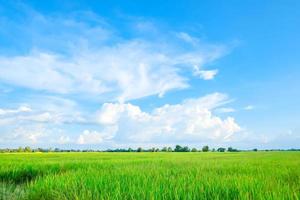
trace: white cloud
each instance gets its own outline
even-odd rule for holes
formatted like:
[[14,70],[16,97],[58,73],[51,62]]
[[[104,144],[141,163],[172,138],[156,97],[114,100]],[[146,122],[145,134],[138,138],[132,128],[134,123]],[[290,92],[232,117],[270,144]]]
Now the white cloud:
[[66,144],[71,143],[71,140],[69,136],[62,135],[64,136],[60,136],[57,142],[59,144]]
[[30,124],[49,123],[55,125],[61,124],[78,123],[86,123],[89,119],[82,114],[79,107],[76,102],[71,100],[62,98],[47,96],[38,96],[34,97],[30,97],[30,107],[29,102],[14,109],[0,108],[0,125],[5,126],[11,126],[15,124]]
[[[55,130],[57,123],[79,122],[71,120],[74,116],[70,115],[67,106],[66,109],[68,112],[58,109],[53,104],[48,104],[48,111],[38,112],[34,109],[27,113],[20,113],[1,119],[7,120],[11,119],[10,123],[3,126],[7,128],[7,134],[1,137],[2,141],[17,143],[19,142],[37,144],[43,144],[48,140],[52,144],[73,144],[75,143],[83,145],[88,144],[103,144],[109,142],[116,144],[134,144],[173,143],[184,142],[188,143],[197,142],[216,142],[220,143],[230,141],[236,132],[242,131],[240,127],[231,116],[222,118],[214,114],[219,109],[225,108],[223,106],[232,101],[224,94],[214,93],[203,97],[192,99],[188,99],[179,104],[171,105],[167,104],[157,108],[150,112],[143,112],[140,107],[127,103],[107,103],[103,104],[101,109],[96,113],[97,119],[92,119],[93,114],[83,120],[88,124],[92,122],[93,126],[86,126],[87,129],[76,138],[76,132],[72,134],[69,130]],[[56,113],[51,109],[57,109]],[[23,111],[28,109],[19,109]],[[98,131],[93,128],[97,127]],[[94,123],[98,122],[98,126]],[[71,106],[70,108],[77,108]]]
[[8,115],[12,114],[23,113],[30,112],[32,111],[30,107],[26,106],[20,106],[19,108],[15,109],[1,109],[0,107],[0,116]]
[[53,115],[48,112],[43,112],[45,113],[40,113],[32,115],[28,115],[22,116],[22,115],[17,117],[18,120],[26,121],[43,122],[54,122],[55,120]]
[[213,78],[217,75],[218,71],[219,70],[214,69],[216,70],[200,70],[200,68],[196,65],[194,65],[194,72],[193,72],[195,76],[199,76],[201,78],[205,80],[210,80],[215,79]]
[[102,142],[103,140],[101,133],[99,133],[95,131],[84,130],[82,134],[79,137],[77,141],[78,144],[97,144]]
[[32,123],[24,123],[14,122],[16,123],[7,127],[3,127],[2,131],[0,135],[0,145],[5,145],[4,147],[22,146],[29,145],[33,147],[52,147],[58,144],[70,144],[75,142],[72,140],[72,136],[67,133],[62,129],[57,127],[52,124],[48,124],[36,122]]
[[177,142],[216,141],[228,141],[233,134],[241,130],[240,126],[236,123],[234,119],[230,117],[223,119],[212,114],[212,110],[228,102],[229,101],[226,95],[215,93],[201,98],[186,100],[181,104],[171,105],[167,105],[154,109],[151,113],[144,112],[137,106],[127,103],[110,103],[104,104],[98,114],[98,121],[103,126],[116,126],[119,128],[115,130],[113,140],[120,142],[166,142]]
[[89,144],[98,144],[103,142],[104,141],[109,141],[114,138],[115,132],[119,131],[117,126],[107,126],[102,129],[104,130],[100,132],[93,130],[84,130],[82,134],[80,134],[77,140],[77,144],[82,144],[80,145]]
[[193,45],[198,45],[200,41],[198,38],[193,37],[187,33],[183,32],[179,32],[181,33],[177,33],[177,37],[188,43],[192,44]]
[[249,105],[245,107],[244,106],[244,110],[253,110],[254,108],[254,106],[253,105]]
[[216,109],[216,112],[219,113],[231,113],[237,111],[233,108],[229,108],[225,107],[224,108],[220,108]]
[[6,141],[13,141],[14,143],[16,142],[34,144],[41,142],[45,142],[42,138],[48,135],[48,132],[44,126],[40,125],[28,125],[26,126],[20,126],[15,128],[9,136],[7,136]]
[[[12,109],[0,108],[0,122],[1,128],[14,133],[8,136],[1,141],[19,141],[39,143],[46,139],[55,138],[50,141],[62,144],[70,143],[87,144],[99,144],[107,141],[126,142],[171,141],[229,140],[234,133],[238,132],[240,128],[233,118],[228,117],[223,119],[214,114],[213,110],[231,101],[225,95],[217,93],[196,99],[190,99],[175,105],[165,105],[155,109],[151,112],[144,112],[140,107],[124,102],[156,94],[161,98],[167,91],[187,88],[192,75],[205,80],[212,80],[219,70],[203,70],[206,64],[213,62],[225,54],[227,50],[224,46],[204,43],[197,38],[183,32],[175,33],[170,30],[161,29],[157,28],[155,23],[137,23],[134,31],[139,30],[139,34],[123,37],[120,31],[107,23],[100,17],[90,12],[79,13],[72,16],[61,16],[49,17],[32,10],[24,16],[26,23],[20,22],[11,24],[24,34],[14,38],[21,43],[29,46],[13,53],[0,55],[0,82],[13,88],[29,89],[24,104],[18,108]],[[120,102],[118,103],[105,103],[97,114],[97,128],[93,117],[93,111],[83,111],[80,107],[92,107],[90,103],[79,105],[76,102],[65,98],[91,99],[95,102]],[[74,126],[66,128],[64,134],[52,135],[45,127],[60,128],[66,124],[79,125],[81,130],[83,124],[89,124],[78,138],[70,133]],[[150,31],[156,36],[142,35]],[[44,95],[33,95],[39,93]],[[10,30],[3,31],[14,32]]]
[[[32,26],[30,31],[37,40],[36,48],[24,54],[9,56],[0,55],[0,81],[12,85],[19,86],[39,91],[45,91],[60,94],[84,94],[96,98],[100,96],[106,100],[111,99],[122,102],[151,95],[161,95],[170,90],[187,88],[189,76],[183,76],[181,72],[187,70],[192,70],[194,66],[198,66],[195,75],[205,80],[211,80],[217,74],[217,70],[200,70],[204,65],[213,61],[224,55],[224,47],[220,46],[195,42],[197,39],[185,33],[179,33],[180,38],[185,42],[194,44],[187,48],[183,45],[178,44],[176,35],[166,31],[162,31],[157,35],[168,35],[164,41],[140,37],[141,38],[124,39],[111,27],[93,13],[85,14],[87,20],[80,20],[75,17],[71,18],[49,17],[33,12],[33,19],[28,26]],[[44,38],[61,47],[47,45]],[[47,30],[51,30],[48,34],[44,35]],[[24,25],[24,29],[29,28]]]
[[[203,62],[209,62],[202,58],[201,53],[193,52],[193,55],[188,52],[184,52],[170,53],[169,50],[164,50],[159,45],[140,40],[121,43],[114,46],[102,46],[95,50],[87,51],[83,51],[74,57],[63,57],[57,54],[49,53],[34,52],[28,55],[13,57],[0,57],[0,78],[3,82],[36,90],[44,90],[50,92],[65,94],[80,93],[95,95],[103,94],[112,95],[116,99],[121,101],[139,98],[150,95],[161,94],[173,89],[180,89],[188,87],[187,79],[179,75],[179,71],[187,68],[178,68],[178,66],[188,66],[194,63]],[[200,71],[194,74],[206,80],[212,79],[216,75],[217,70],[205,71]]]

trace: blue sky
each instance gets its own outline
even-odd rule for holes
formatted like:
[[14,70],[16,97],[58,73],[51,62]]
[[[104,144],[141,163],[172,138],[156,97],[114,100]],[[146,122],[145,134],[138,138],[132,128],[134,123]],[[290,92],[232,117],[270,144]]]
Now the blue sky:
[[152,147],[179,144],[200,147],[207,144],[213,147],[230,146],[247,149],[252,148],[299,148],[300,140],[300,87],[300,42],[299,38],[300,28],[300,2],[293,0],[286,1],[175,1],[71,1],[0,1],[0,147],[13,147],[29,145],[35,147],[83,148]]

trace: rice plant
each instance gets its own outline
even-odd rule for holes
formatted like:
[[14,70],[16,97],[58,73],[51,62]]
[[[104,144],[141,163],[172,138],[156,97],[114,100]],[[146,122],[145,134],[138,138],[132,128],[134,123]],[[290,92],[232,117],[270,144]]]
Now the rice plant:
[[228,199],[300,199],[300,152],[271,152],[205,153],[149,153],[30,153],[0,154],[0,199],[50,200],[55,199],[60,200],[125,199]]

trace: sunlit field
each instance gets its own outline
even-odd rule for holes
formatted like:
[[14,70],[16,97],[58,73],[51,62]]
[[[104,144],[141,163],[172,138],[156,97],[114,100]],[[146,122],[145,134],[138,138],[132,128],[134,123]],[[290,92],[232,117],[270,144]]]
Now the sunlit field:
[[0,154],[0,199],[52,199],[80,199],[84,200],[95,199],[224,199],[300,199],[300,152],[269,152],[209,153],[200,152],[194,153],[135,153],[32,153]]

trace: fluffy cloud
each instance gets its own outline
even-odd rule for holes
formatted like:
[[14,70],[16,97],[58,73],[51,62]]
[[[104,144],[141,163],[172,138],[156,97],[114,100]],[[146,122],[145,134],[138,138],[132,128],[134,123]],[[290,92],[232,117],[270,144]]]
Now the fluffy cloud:
[[[18,143],[42,144],[47,140],[52,144],[78,144],[82,145],[107,143],[108,142],[116,144],[135,144],[174,143],[213,142],[220,143],[230,141],[236,132],[242,131],[240,127],[232,117],[228,117],[222,118],[214,114],[225,105],[232,101],[224,94],[218,93],[214,93],[203,97],[186,100],[179,104],[171,105],[167,104],[163,106],[156,108],[150,112],[144,112],[140,107],[127,103],[104,103],[99,111],[95,114],[96,118],[86,116],[80,121],[76,120],[76,116],[71,115],[69,109],[76,109],[72,103],[67,100],[57,99],[51,101],[52,103],[46,101],[48,110],[42,112],[38,112],[34,109],[30,107],[20,107],[16,109],[1,109],[8,113],[15,113],[11,114],[2,115],[1,120],[12,120],[7,124],[2,126],[7,128],[7,134],[1,136],[2,141]],[[76,135],[76,132],[72,134],[67,130],[55,129],[58,124],[77,124],[84,121],[87,125],[85,130],[80,134]],[[65,101],[65,109],[59,109],[55,106],[58,101],[62,106]]]
[[185,142],[208,141],[228,141],[234,133],[239,132],[241,129],[232,117],[228,117],[224,119],[213,115],[212,112],[215,108],[228,102],[227,96],[219,93],[215,93],[201,98],[187,100],[180,104],[172,105],[165,105],[155,109],[151,113],[144,112],[137,106],[127,103],[108,103],[104,104],[98,114],[98,122],[103,126],[114,126],[118,127],[115,131],[114,140],[124,142],[140,142],[144,143],[153,142]]
[[[0,81],[12,85],[24,87],[37,91],[44,91],[59,94],[83,94],[96,97],[100,95],[104,98],[117,100],[121,102],[151,95],[162,95],[169,90],[180,89],[188,87],[189,76],[183,76],[184,72],[193,70],[193,66],[197,66],[197,71],[193,74],[205,80],[211,80],[217,74],[217,70],[201,70],[205,64],[212,62],[222,56],[226,48],[222,46],[200,43],[198,39],[186,33],[174,34],[169,31],[160,32],[158,28],[155,30],[161,40],[147,37],[147,35],[141,35],[128,39],[123,37],[99,17],[91,13],[85,14],[79,19],[75,16],[66,19],[58,17],[56,18],[44,16],[35,12],[30,14],[32,18],[28,23],[32,35],[28,36],[34,40],[36,48],[19,55],[0,56]],[[46,43],[44,38],[62,47],[63,51]],[[18,25],[22,28],[27,30],[27,26]],[[41,33],[40,29],[45,31]]]
[[97,144],[101,143],[105,141],[106,142],[111,140],[114,138],[115,134],[118,130],[118,127],[116,126],[105,126],[101,132],[93,130],[84,130],[82,134],[80,134],[77,140],[77,144],[82,144],[80,145],[89,144]]
[[100,133],[99,133],[95,131],[93,131],[85,130],[79,137],[77,143],[80,144],[95,144],[100,143],[104,140],[103,139]]
[[48,135],[49,131],[42,125],[31,124],[31,125],[22,126],[18,126],[14,128],[11,132],[5,135],[3,140],[6,142],[16,144],[16,143],[23,144],[36,144],[42,142],[46,142],[42,139]]

